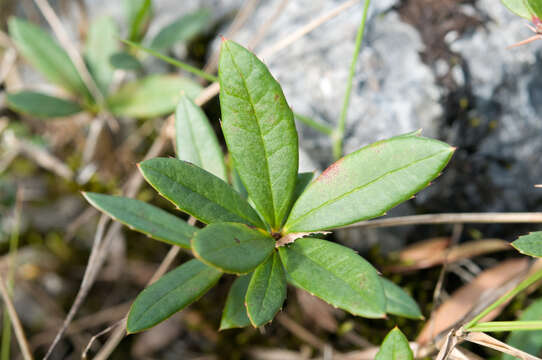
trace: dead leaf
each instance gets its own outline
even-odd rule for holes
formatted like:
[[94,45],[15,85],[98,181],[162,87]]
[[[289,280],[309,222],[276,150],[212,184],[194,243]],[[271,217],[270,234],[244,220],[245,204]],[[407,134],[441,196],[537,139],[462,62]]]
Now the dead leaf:
[[[525,258],[506,260],[505,261],[479,274],[475,280],[459,289],[450,296],[435,312],[425,325],[418,337],[416,341],[421,344],[429,342],[437,335],[457,324],[461,320],[469,313],[472,308],[485,293],[501,286],[528,269],[529,260]],[[501,309],[499,307],[482,320],[489,321],[493,319],[500,313]]]
[[513,249],[508,242],[500,239],[487,239],[468,242],[454,247],[448,250],[446,247],[448,244],[448,238],[435,238],[410,247],[400,253],[399,258],[403,264],[389,266],[384,270],[392,272],[407,272],[427,268],[445,263],[453,263],[459,260],[471,258],[485,254]]

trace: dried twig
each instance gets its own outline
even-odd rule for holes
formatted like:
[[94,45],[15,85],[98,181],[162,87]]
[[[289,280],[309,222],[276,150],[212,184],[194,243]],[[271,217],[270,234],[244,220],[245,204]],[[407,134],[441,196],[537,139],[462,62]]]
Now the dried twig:
[[498,351],[502,353],[508,354],[517,358],[524,360],[541,360],[540,358],[529,354],[506,344],[484,333],[478,332],[470,332],[465,334],[459,335],[461,339],[487,347],[491,348]]
[[268,31],[272,25],[282,13],[288,4],[289,0],[282,0],[279,4],[276,9],[270,17],[263,23],[249,42],[248,41],[247,48],[252,49],[256,47],[260,42]]
[[522,212],[514,213],[510,213],[449,213],[435,214],[417,215],[396,217],[380,219],[376,220],[364,221],[341,227],[345,228],[361,227],[366,228],[392,227],[399,226],[432,224],[483,223],[542,223],[542,212]]
[[48,359],[57,344],[65,332],[90,289],[94,281],[99,269],[97,264],[98,264],[104,260],[99,258],[99,252],[101,244],[104,238],[103,234],[105,230],[105,227],[108,221],[108,217],[106,215],[102,215],[99,221],[87,267],[83,276],[83,279],[78,293],[72,305],[68,314],[65,319],[61,328],[55,337],[46,354],[44,360]]
[[297,337],[320,351],[324,351],[328,345],[323,341],[317,337],[310,331],[306,329],[302,326],[289,317],[286,313],[282,312],[276,316],[276,320],[289,331]]
[[27,360],[32,360],[33,358],[29,347],[28,342],[23,329],[19,318],[16,312],[13,304],[11,300],[5,283],[2,277],[0,275],[0,293],[8,311],[12,325],[14,329],[16,337],[24,359]]
[[[250,16],[255,10],[260,0],[247,0],[242,7],[237,13],[230,26],[226,33],[223,35],[227,38],[232,38],[242,27],[250,17]],[[213,73],[215,72],[218,64],[219,52],[215,51],[211,56],[203,70],[204,72]]]
[[354,5],[360,1],[358,0],[349,0],[333,9],[327,13],[312,21],[307,24],[274,44],[266,48],[259,53],[259,57],[266,58],[273,54],[275,54],[284,48],[290,45],[307,34],[315,29],[324,23],[330,20]]
[[9,149],[22,153],[29,157],[39,165],[48,170],[67,180],[72,180],[74,175],[72,170],[65,164],[46,150],[27,141],[19,139],[11,132],[8,131],[4,136],[4,141]]

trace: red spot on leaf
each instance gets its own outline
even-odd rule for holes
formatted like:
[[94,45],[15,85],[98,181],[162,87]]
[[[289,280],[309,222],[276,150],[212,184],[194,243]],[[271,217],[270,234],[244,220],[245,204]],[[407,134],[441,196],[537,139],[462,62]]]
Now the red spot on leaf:
[[340,172],[342,160],[344,159],[340,159],[334,163],[327,168],[318,178],[316,181],[327,183],[331,182]]

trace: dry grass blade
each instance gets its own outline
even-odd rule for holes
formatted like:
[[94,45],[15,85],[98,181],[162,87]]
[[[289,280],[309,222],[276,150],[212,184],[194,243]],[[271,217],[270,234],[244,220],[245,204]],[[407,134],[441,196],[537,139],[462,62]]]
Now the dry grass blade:
[[295,336],[310,345],[320,350],[320,351],[324,351],[329,345],[317,337],[310,331],[305,328],[296,322],[284,313],[281,313],[276,316],[276,320],[289,331]]
[[[421,331],[416,341],[421,344],[427,343],[443,332],[455,326],[463,320],[477,304],[481,298],[487,297],[489,292],[495,292],[501,287],[512,281],[515,281],[518,276],[524,276],[529,266],[529,260],[521,258],[505,261],[494,267],[484,271],[472,282],[460,288],[436,310],[434,314]],[[489,319],[487,321],[496,317],[501,310],[488,314]],[[432,330],[429,324],[433,323]]]
[[100,258],[100,249],[104,236],[103,236],[108,219],[107,215],[102,215],[99,221],[87,267],[86,267],[82,282],[79,291],[61,328],[55,337],[46,354],[44,360],[48,359],[55,347],[62,337],[89,291],[104,260]]
[[290,0],[282,0],[279,4],[276,9],[273,13],[260,27],[252,39],[248,42],[247,47],[249,49],[254,49],[260,42],[263,38],[269,29],[272,25],[282,13],[288,4]]
[[399,226],[433,224],[482,223],[538,223],[542,222],[542,212],[520,212],[516,213],[451,213],[435,214],[417,215],[397,217],[366,221],[356,223],[342,227],[343,228],[363,227],[366,228],[392,227]]
[[317,28],[324,23],[332,19],[354,5],[360,1],[358,0],[351,0],[345,2],[333,9],[327,13],[315,19],[274,44],[262,50],[259,54],[260,57],[265,58],[273,54],[275,54],[286,47],[290,45],[310,32]]
[[97,86],[88,70],[82,57],[72,43],[68,34],[65,30],[60,20],[47,0],[33,0],[53,30],[59,41],[67,53],[89,90],[100,105],[104,103],[104,98]]
[[339,325],[333,314],[334,308],[322,300],[301,289],[296,289],[296,296],[302,310],[306,317],[310,319],[319,327],[329,332],[334,333],[339,329]]
[[4,141],[7,147],[13,150],[23,154],[30,158],[40,166],[50,171],[67,180],[72,180],[74,176],[73,172],[67,165],[44,149],[27,141],[18,139],[13,133],[8,131],[4,136]]
[[11,300],[5,283],[2,277],[0,275],[0,293],[5,304],[7,308],[10,319],[15,332],[16,337],[24,359],[27,360],[32,360],[33,358],[29,347],[28,342],[23,329],[19,318],[15,310],[15,308]]
[[462,335],[462,339],[480,345],[496,350],[503,353],[508,354],[522,360],[542,360],[538,357],[531,355],[520,350],[510,346],[484,333],[476,332],[471,332],[466,334]]

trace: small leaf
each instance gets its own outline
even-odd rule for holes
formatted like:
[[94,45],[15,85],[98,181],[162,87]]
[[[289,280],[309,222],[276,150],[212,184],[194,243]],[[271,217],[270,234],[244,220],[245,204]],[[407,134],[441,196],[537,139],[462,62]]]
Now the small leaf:
[[123,70],[134,71],[142,69],[142,65],[137,58],[130,54],[125,52],[116,52],[110,56],[109,61],[112,67]]
[[122,86],[116,93],[109,97],[108,102],[109,108],[114,115],[127,117],[144,118],[150,118],[165,115],[173,112],[183,93],[191,99],[195,98],[201,90],[201,86],[191,80],[172,75],[152,75],[145,78],[128,83]]
[[281,308],[286,296],[287,285],[284,270],[278,253],[274,252],[272,256],[264,263],[259,265],[255,270],[250,282],[246,295],[246,303],[247,311],[250,321],[254,327],[261,326],[271,321],[275,315]]
[[542,232],[534,232],[527,235],[521,236],[515,241],[511,245],[517,249],[517,250],[523,254],[528,255],[534,257],[542,257]]
[[235,280],[230,289],[223,312],[219,331],[234,328],[241,328],[250,325],[250,321],[247,315],[245,304],[245,298],[248,286],[251,278],[251,274],[240,276]]
[[413,319],[423,319],[423,316],[416,302],[400,287],[389,280],[384,278],[379,278],[382,282],[387,301],[386,313]]
[[200,167],[223,180],[226,180],[226,168],[224,162],[224,157],[214,131],[211,126],[205,114],[195,103],[186,96],[182,96],[175,113],[176,142],[178,158],[192,163]]
[[144,36],[146,32],[148,25],[153,14],[152,4],[152,0],[126,0],[124,1],[127,14],[127,22],[129,26],[129,39],[133,41],[137,41],[141,40]]
[[152,327],[179,311],[198,299],[214,286],[221,276],[221,272],[213,268],[208,266],[197,260],[193,259],[176,268],[165,275],[140,293],[132,305],[129,314],[127,322],[127,329],[128,333],[135,333]]
[[140,163],[140,170],[147,181],[163,196],[172,202],[181,210],[195,217],[204,223],[221,222],[238,222],[263,227],[262,223],[257,214],[244,199],[227,184],[219,178],[192,164],[181,160],[169,158],[154,158]]
[[322,299],[330,304],[345,310],[355,315],[371,318],[380,318],[385,316],[386,304],[386,299],[383,287],[375,270],[370,264],[352,250],[338,244],[315,238],[300,238],[291,245],[279,248],[279,253],[287,273],[292,279],[295,285]]
[[190,248],[190,241],[197,229],[184,221],[169,213],[163,210],[136,199],[87,192],[83,194],[90,203],[99,210],[107,214],[116,220],[126,225],[132,229],[148,235],[154,239],[185,248]]
[[7,102],[9,107],[16,111],[38,117],[52,118],[55,117],[66,117],[77,113],[83,110],[80,105],[72,101],[67,100],[36,92],[30,91],[21,91],[17,93],[12,93],[7,95]]
[[290,207],[297,176],[298,164],[298,142],[293,113],[287,103],[281,88],[263,63],[253,54],[241,46],[231,41],[223,41],[219,62],[220,100],[223,132],[236,169],[255,207],[266,221],[275,229],[279,228]]
[[414,358],[412,351],[410,348],[407,338],[403,334],[398,328],[394,328],[386,337],[380,348],[380,349],[375,358],[375,360],[413,360]]
[[[542,331],[522,332],[514,332],[509,335],[506,342],[509,345],[518,349],[522,350],[535,356],[540,354],[542,350]],[[518,320],[523,321],[531,321],[542,320],[542,299],[540,298],[526,308],[519,317]],[[502,360],[512,360],[516,358],[509,355],[503,355]]]
[[262,231],[250,228],[246,225],[237,223],[214,223],[197,232],[191,242],[192,248],[195,255],[204,262],[217,268],[224,272],[238,274],[244,274],[250,272],[263,262],[273,252],[275,243],[274,239]]
[[177,19],[160,30],[160,31],[153,39],[150,47],[158,50],[169,49],[178,42],[189,40],[203,30],[210,20],[210,11],[206,9],[202,9],[183,16]]
[[528,4],[526,0],[501,0],[502,3],[511,11],[517,15],[525,18],[531,20],[532,16],[531,11]]
[[67,90],[75,94],[79,94],[90,100],[91,96],[75,67],[67,54],[51,36],[39,27],[27,21],[12,16],[8,23],[9,27],[9,33],[23,57],[49,80],[63,87]]
[[440,172],[452,156],[454,149],[445,143],[431,139],[408,135],[410,136],[400,136],[372,144],[342,158],[325,170],[315,181],[310,184],[294,205],[283,230],[287,232],[299,232],[331,229],[380,216],[393,207],[406,200],[429,184]]
[[109,58],[118,50],[118,43],[117,39],[119,35],[116,23],[109,17],[103,16],[92,22],[90,26],[86,42],[85,57],[89,70],[93,77],[102,94],[107,94],[113,77],[114,69],[111,65]]

